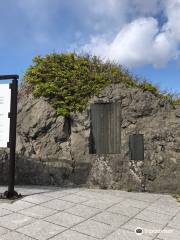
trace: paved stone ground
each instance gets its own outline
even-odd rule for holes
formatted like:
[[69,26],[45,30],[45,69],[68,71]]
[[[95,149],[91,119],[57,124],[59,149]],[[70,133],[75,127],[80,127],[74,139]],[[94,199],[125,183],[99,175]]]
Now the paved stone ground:
[[[54,240],[94,240],[98,239],[113,240],[180,240],[180,204],[169,195],[142,193],[136,193],[114,190],[105,190],[78,188],[66,188],[40,187],[19,187],[15,189],[25,196],[20,200],[13,202],[9,202],[0,200],[0,240],[45,240],[49,239]],[[138,227],[143,229],[143,234],[139,235],[134,231]],[[5,191],[5,187],[0,187],[0,193]]]

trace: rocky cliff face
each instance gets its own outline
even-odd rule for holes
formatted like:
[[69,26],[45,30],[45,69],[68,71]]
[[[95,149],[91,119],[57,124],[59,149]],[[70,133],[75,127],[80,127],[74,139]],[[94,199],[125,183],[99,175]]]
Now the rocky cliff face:
[[[108,188],[160,192],[176,192],[180,191],[180,108],[173,109],[170,104],[160,99],[149,92],[138,88],[127,88],[122,84],[111,85],[102,91],[99,95],[91,99],[87,108],[83,113],[76,113],[72,114],[70,120],[60,116],[58,118],[54,110],[45,99],[41,98],[37,99],[32,95],[31,87],[27,84],[23,84],[19,92],[18,111],[17,138],[17,153],[16,176],[16,182],[20,184],[45,184],[64,185],[83,184],[89,186],[96,186],[102,188]],[[121,154],[97,155],[93,154],[89,154],[90,134],[90,103],[99,102],[109,102],[120,101],[122,111]],[[144,134],[145,146],[145,161],[135,161],[129,160],[129,136],[135,133],[140,133]],[[7,166],[8,152],[4,150],[0,150],[0,183],[7,183]]]

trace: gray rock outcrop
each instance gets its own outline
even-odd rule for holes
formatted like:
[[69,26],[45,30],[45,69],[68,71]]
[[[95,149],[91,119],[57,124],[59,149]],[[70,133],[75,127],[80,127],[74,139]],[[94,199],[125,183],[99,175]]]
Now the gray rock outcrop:
[[[94,187],[120,189],[156,192],[176,192],[180,191],[180,107],[175,109],[167,102],[154,95],[150,92],[137,88],[128,88],[122,84],[111,85],[106,88],[97,96],[91,99],[85,111],[81,113],[73,113],[69,119],[60,116],[56,117],[56,113],[45,98],[34,98],[31,87],[25,82],[19,92],[17,134],[17,147],[16,180],[16,184],[41,184],[66,185],[83,185]],[[104,155],[89,154],[90,136],[90,103],[99,102],[112,102],[117,101],[121,103],[122,124],[121,135],[121,153]],[[145,161],[133,161],[129,159],[129,136],[135,133],[139,133],[144,134],[145,157]],[[7,172],[8,152],[5,150],[0,150],[0,183],[7,183]]]

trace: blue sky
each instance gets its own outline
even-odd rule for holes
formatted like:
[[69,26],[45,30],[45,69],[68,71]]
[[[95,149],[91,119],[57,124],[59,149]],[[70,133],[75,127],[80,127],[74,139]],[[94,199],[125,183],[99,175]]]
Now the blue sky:
[[104,59],[109,59],[129,68],[133,73],[143,77],[160,86],[161,89],[180,93],[180,66],[179,62],[180,24],[180,0],[153,0],[149,1],[141,0],[70,0],[66,1],[62,0],[7,0],[1,2],[0,41],[0,74],[19,74],[22,78],[26,69],[31,63],[33,56],[38,55],[42,55],[52,52],[58,52],[77,51],[81,53],[88,53],[98,55]]

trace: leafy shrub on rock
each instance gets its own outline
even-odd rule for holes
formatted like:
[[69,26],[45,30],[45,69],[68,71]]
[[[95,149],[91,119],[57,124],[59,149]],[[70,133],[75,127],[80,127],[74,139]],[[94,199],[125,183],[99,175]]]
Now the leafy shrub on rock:
[[121,81],[123,81],[130,85],[135,85],[133,79],[127,72],[122,70],[122,68],[114,64],[110,63],[105,63],[95,56],[91,57],[87,56],[79,56],[75,53],[69,54],[58,54],[54,53],[44,56],[46,57],[37,56],[33,59],[33,63],[28,69],[25,75],[25,80],[29,82],[33,85],[33,93],[38,97],[43,96],[49,99],[50,102],[54,107],[59,115],[68,116],[70,112],[77,111],[81,111],[85,108],[87,104],[89,99],[93,96],[98,94],[101,90],[111,83],[118,83]]
[[90,98],[96,95],[109,84],[114,83],[114,84],[122,82],[128,87],[138,87],[155,94],[159,94],[158,90],[154,86],[149,83],[145,82],[142,84],[127,71],[118,65],[110,62],[104,62],[96,56],[83,56],[72,53],[62,54],[52,53],[54,54],[49,54],[43,57],[37,56],[33,59],[33,63],[27,70],[25,76],[25,80],[32,84],[34,95],[38,97],[42,96],[47,98],[52,105],[56,110],[58,115],[68,117],[71,112],[80,111],[84,110]]

